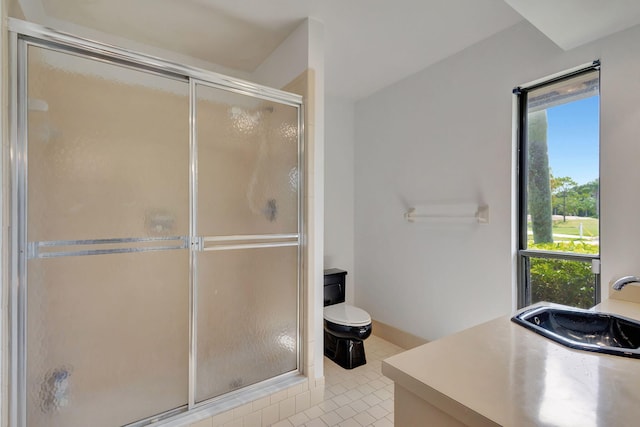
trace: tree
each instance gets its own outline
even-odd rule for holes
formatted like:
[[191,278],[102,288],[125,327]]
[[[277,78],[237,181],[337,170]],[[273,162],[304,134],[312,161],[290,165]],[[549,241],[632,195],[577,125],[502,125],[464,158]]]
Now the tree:
[[599,218],[599,208],[598,204],[599,198],[599,179],[596,179],[585,184],[577,186],[575,189],[582,201],[582,206],[584,207],[584,211],[583,215],[595,218]]
[[598,203],[599,179],[578,186],[571,177],[564,177],[556,178],[551,174],[552,207],[554,215],[563,214],[566,222],[566,215],[573,215],[587,217],[598,218]]
[[547,141],[547,117],[546,110],[528,113],[528,159],[529,163],[528,172],[528,194],[529,212],[531,216],[534,244],[553,242],[552,228],[551,193]]
[[[556,195],[560,194],[563,200],[563,208],[562,212],[563,216],[563,222],[566,222],[567,208],[567,197],[569,189],[575,189],[577,183],[570,177],[561,177],[557,178],[553,177],[551,180],[551,187],[553,188]],[[578,203],[574,203],[574,207],[578,205]],[[573,213],[576,214],[575,210]]]

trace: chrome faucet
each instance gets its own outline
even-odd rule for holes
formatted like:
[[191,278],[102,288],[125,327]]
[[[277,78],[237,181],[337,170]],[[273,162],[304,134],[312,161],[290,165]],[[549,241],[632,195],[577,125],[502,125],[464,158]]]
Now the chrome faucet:
[[636,276],[625,276],[613,281],[613,280],[609,283],[611,284],[613,289],[617,291],[618,291],[622,290],[625,286],[631,283],[640,283],[640,278]]

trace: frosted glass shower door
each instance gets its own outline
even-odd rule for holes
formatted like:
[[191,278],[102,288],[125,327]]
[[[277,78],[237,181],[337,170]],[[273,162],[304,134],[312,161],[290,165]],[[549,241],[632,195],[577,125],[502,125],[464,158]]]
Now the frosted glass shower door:
[[189,83],[27,43],[27,142],[22,146],[26,160],[21,166],[25,199],[27,256],[26,261],[26,424],[30,426],[122,426],[188,405],[189,321],[189,254],[187,240],[189,233]]
[[296,370],[298,366],[298,345],[299,217],[299,162],[298,108],[199,84],[196,88],[197,193],[196,230],[200,246],[196,256],[196,378],[195,401],[199,402]]

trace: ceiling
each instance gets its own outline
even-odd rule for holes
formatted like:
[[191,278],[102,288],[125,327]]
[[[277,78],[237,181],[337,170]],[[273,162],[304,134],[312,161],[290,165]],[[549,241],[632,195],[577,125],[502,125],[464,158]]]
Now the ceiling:
[[[325,50],[325,87],[328,95],[354,100],[360,99],[462,50],[521,21],[523,16],[560,46],[567,49],[640,22],[640,0],[506,0],[160,0],[17,0],[27,20],[65,30],[65,23],[103,33],[176,52],[249,74],[308,16],[323,23]],[[595,29],[594,22],[604,24]]]
[[543,33],[564,50],[569,50],[584,44],[636,25],[640,23],[640,1],[635,0],[512,0],[504,0],[510,5]]

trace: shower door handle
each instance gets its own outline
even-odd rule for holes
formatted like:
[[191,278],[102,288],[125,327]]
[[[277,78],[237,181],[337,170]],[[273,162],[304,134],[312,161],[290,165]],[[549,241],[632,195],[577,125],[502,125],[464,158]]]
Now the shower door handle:
[[193,238],[191,245],[193,251],[216,251],[223,250],[252,249],[282,247],[297,246],[300,244],[300,235],[295,232],[290,234],[241,235],[221,236],[198,236]]
[[188,248],[188,236],[167,236],[165,237],[140,237],[73,240],[41,241],[35,241],[27,242],[27,259],[35,259],[80,256],[133,253],[157,251],[180,250]]

